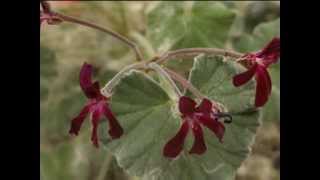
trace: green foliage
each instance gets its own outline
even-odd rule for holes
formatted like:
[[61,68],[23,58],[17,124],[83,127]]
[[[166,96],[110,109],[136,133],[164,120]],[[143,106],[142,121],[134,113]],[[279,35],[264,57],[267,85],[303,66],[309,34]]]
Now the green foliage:
[[277,18],[280,14],[279,1],[250,1],[252,2],[248,2],[248,4],[245,9],[244,13],[244,17],[245,25],[246,32],[251,32],[254,28],[255,27],[262,22],[265,22],[270,21]]
[[272,92],[270,97],[269,98],[268,102],[266,104],[263,108],[263,118],[264,122],[267,122],[280,121],[280,90],[276,87],[278,86],[273,86]]
[[[161,2],[157,4],[157,6],[150,10],[147,15],[147,38],[151,43],[153,47],[157,52],[161,52],[172,49],[199,47],[218,47],[222,48],[225,47],[231,27],[235,18],[235,13],[221,2],[209,2],[205,1],[193,2]],[[183,73],[187,71],[192,67],[192,61],[180,61],[170,61],[167,66]]]
[[[236,170],[249,153],[249,147],[252,143],[256,129],[259,124],[258,118],[260,114],[256,111],[252,111],[252,100],[251,96],[254,91],[254,86],[253,82],[247,86],[239,90],[231,85],[229,78],[238,72],[238,68],[235,64],[225,63],[219,59],[202,58],[196,61],[191,74],[191,80],[208,97],[224,104],[226,108],[233,112],[233,123],[226,126],[226,131],[223,144],[220,143],[211,131],[205,130],[204,134],[208,146],[208,150],[205,154],[200,156],[188,154],[188,150],[192,144],[192,137],[188,136],[186,144],[183,153],[174,160],[169,159],[163,156],[162,150],[166,142],[175,135],[179,128],[181,120],[177,108],[178,102],[170,99],[163,88],[159,84],[143,73],[134,71],[123,78],[117,86],[112,97],[112,108],[124,129],[125,133],[120,139],[111,141],[105,135],[107,132],[107,123],[101,124],[100,138],[105,145],[115,156],[120,166],[126,170],[130,175],[142,176],[142,179],[169,180],[183,179],[188,180],[200,179],[204,180],[208,179],[231,179],[234,177]],[[239,102],[245,104],[239,106]],[[235,98],[239,98],[236,100],[231,100]]]
[[216,56],[212,57],[199,55],[196,59],[192,70],[190,74],[190,80],[193,85],[203,93],[214,100],[216,100],[226,106],[230,112],[241,112],[254,107],[253,103],[254,99],[255,91],[255,85],[254,81],[251,81],[244,86],[240,87],[235,87],[232,83],[232,77],[237,74],[245,70],[243,67],[235,63],[231,59],[224,61],[222,57]]
[[276,36],[280,36],[280,19],[275,19],[277,20],[269,21],[271,22],[262,23],[256,26],[252,34],[243,34],[239,39],[235,41],[234,46],[235,49],[241,52],[247,52],[256,51],[260,49],[266,45],[272,38]]
[[170,49],[197,47],[224,47],[225,43],[227,39],[229,30],[233,22],[235,15],[231,10],[227,8],[220,2],[208,2],[200,1],[198,2],[160,2],[148,15],[148,23],[147,36],[156,50],[163,51]]

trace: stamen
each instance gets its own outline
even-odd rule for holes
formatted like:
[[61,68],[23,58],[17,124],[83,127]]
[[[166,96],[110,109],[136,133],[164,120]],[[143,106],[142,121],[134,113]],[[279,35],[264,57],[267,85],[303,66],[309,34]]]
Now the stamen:
[[226,118],[228,119],[224,119],[224,123],[230,124],[232,121],[232,116],[230,114],[226,113],[220,113],[222,112],[219,113],[213,114],[219,118]]

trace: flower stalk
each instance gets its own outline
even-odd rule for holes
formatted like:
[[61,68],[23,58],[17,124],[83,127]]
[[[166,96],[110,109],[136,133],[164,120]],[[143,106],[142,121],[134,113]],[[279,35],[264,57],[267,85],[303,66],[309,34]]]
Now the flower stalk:
[[[175,83],[171,78],[169,74],[162,68],[164,67],[162,67],[156,63],[151,63],[148,65],[149,67],[150,68],[158,73],[164,81],[166,83],[170,85],[173,89],[175,93],[179,98],[180,96],[181,98],[182,94],[180,90]],[[170,92],[169,94],[171,94]]]
[[231,57],[237,59],[241,58],[243,55],[243,54],[236,52],[228,50],[221,49],[215,48],[184,48],[186,49],[181,49],[170,51],[169,51],[166,53],[156,61],[159,65],[160,64],[164,63],[171,59],[178,58],[194,57],[200,54],[217,55],[219,55],[227,57]]
[[137,61],[141,61],[143,58],[142,54],[136,43],[135,43],[124,36],[110,29],[91,23],[77,18],[61,14],[57,12],[53,12],[50,8],[50,7],[49,3],[45,1],[41,1],[41,4],[45,13],[46,11],[50,12],[53,16],[54,15],[55,18],[63,20],[63,21],[77,24],[92,28],[108,34],[114,37],[122,42],[131,48],[135,52]]
[[205,98],[204,97],[197,88],[196,88],[187,80],[183,77],[177,73],[167,68],[163,67],[163,68],[173,79],[177,81],[185,88],[189,90],[190,90],[190,92],[194,94],[197,98],[201,99]]
[[113,89],[120,80],[125,74],[127,72],[130,70],[135,69],[146,69],[146,64],[145,62],[142,62],[138,63],[132,64],[128,66],[127,66],[120,71],[101,89],[101,92],[104,96],[109,97],[112,93],[112,91]]

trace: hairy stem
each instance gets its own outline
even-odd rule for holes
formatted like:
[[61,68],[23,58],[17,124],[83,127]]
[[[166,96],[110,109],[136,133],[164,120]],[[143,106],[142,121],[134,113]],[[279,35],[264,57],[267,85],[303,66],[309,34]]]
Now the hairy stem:
[[149,67],[155,71],[160,75],[161,75],[163,79],[169,83],[172,88],[173,86],[173,88],[175,92],[178,96],[179,97],[183,96],[182,95],[182,94],[179,89],[176,85],[174,81],[172,80],[170,76],[163,68],[164,67],[162,67],[156,63],[151,63],[150,62]]
[[236,52],[228,50],[213,48],[187,48],[185,49],[181,49],[177,50],[169,51],[166,53],[156,61],[159,64],[165,63],[167,61],[174,58],[189,57],[194,57],[198,55],[203,53],[207,54],[220,55],[228,57],[236,58],[237,59],[242,57],[243,55],[243,54]]
[[124,68],[113,77],[101,90],[101,93],[107,97],[111,96],[112,90],[115,86],[125,74],[127,72],[130,70],[135,69],[144,69],[146,68],[146,64],[145,62],[142,62],[138,63],[132,64],[128,66],[127,66]]
[[[165,74],[157,69],[163,69],[176,81],[180,83],[183,87],[188,89],[198,98],[203,99],[204,97],[199,91],[198,89],[193,86],[190,82],[183,77],[177,73],[167,68],[163,67],[158,68],[159,64],[163,63],[173,58],[180,57],[194,57],[198,55],[203,53],[208,54],[220,55],[230,57],[236,58],[234,62],[239,62],[243,56],[243,54],[236,52],[221,49],[213,48],[189,48],[185,49],[181,49],[167,52],[160,56],[156,56],[147,62],[143,62],[134,64],[128,66],[122,70],[110,81],[109,81],[101,91],[106,97],[110,96],[112,90],[118,81],[122,78],[123,74],[129,70],[141,68],[142,69],[146,69],[150,68],[155,70],[159,73]],[[147,67],[151,64],[152,66]]]
[[163,67],[163,68],[172,78],[178,82],[185,88],[189,90],[190,90],[190,92],[194,94],[197,98],[202,99],[205,97],[200,93],[198,89],[193,86],[190,82],[183,77],[177,73],[167,68]]

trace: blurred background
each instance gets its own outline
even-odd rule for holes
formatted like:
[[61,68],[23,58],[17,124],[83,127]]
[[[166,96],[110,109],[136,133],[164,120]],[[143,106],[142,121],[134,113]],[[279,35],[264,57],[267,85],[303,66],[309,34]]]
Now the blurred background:
[[[131,50],[116,39],[108,35],[92,29],[69,23],[61,23],[63,24],[50,26],[46,24],[41,27],[40,42],[40,79],[41,141],[40,145],[41,157],[41,180],[140,180],[136,177],[129,177],[117,164],[109,152],[102,148],[98,149],[91,145],[89,120],[85,122],[78,137],[70,137],[68,133],[71,119],[77,115],[86,100],[79,87],[78,75],[82,62],[88,62],[96,66],[94,76],[104,85],[116,72],[127,65],[134,62],[135,56]],[[178,43],[172,46],[168,46],[166,41],[159,41],[163,44],[157,46],[158,42],[156,36],[162,37],[170,34],[155,31],[153,27],[161,21],[162,13],[167,13],[165,8],[157,8],[164,2],[148,1],[123,2],[119,1],[106,2],[98,1],[56,1],[50,3],[56,11],[107,27],[137,42],[142,48],[144,55],[149,58],[163,50],[187,47],[205,47],[206,44],[197,44],[197,41],[190,41],[186,44]],[[222,43],[217,43],[209,46],[231,49],[241,52],[255,51],[260,48],[274,36],[280,34],[280,3],[276,1],[226,1],[220,3],[229,11],[236,13]],[[237,175],[236,180],[276,180],[280,178],[280,65],[279,63],[269,69],[274,83],[272,95],[268,103],[263,110],[263,125],[259,130],[250,156],[239,169]],[[193,61],[175,61],[167,65],[183,74],[187,75]],[[192,2],[179,2],[182,7],[192,6]],[[211,29],[210,22],[196,28]],[[171,19],[181,20],[181,15],[173,14]],[[205,37],[209,39],[215,39],[220,37]]]

